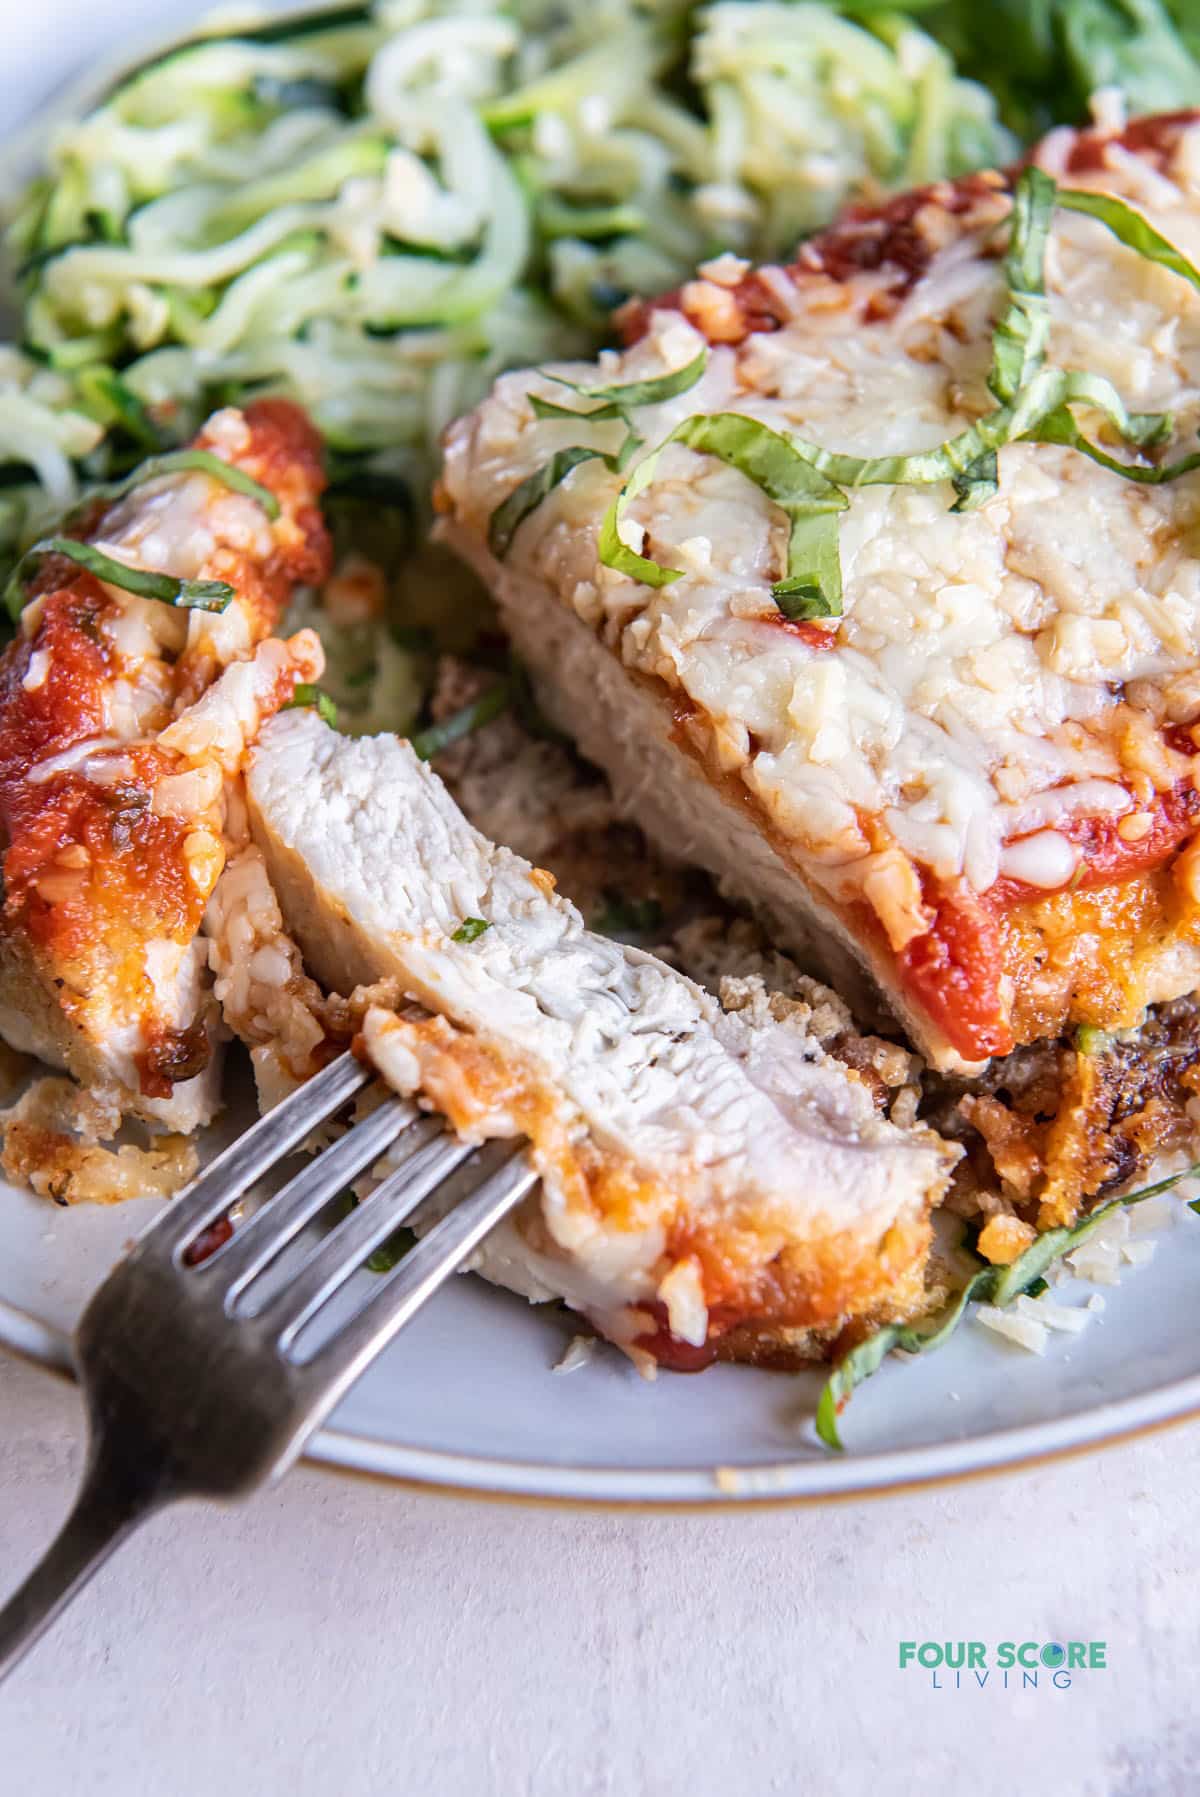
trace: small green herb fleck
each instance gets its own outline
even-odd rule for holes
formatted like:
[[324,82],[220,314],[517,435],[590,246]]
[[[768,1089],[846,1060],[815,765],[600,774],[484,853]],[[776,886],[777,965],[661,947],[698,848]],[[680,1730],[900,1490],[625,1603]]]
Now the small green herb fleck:
[[475,941],[480,937],[491,927],[490,922],[477,917],[467,917],[452,934],[451,940],[457,943],[469,944]]
[[309,683],[299,683],[295,688],[291,699],[283,709],[303,708],[315,709],[321,720],[335,730],[338,726],[338,712],[336,704],[330,696],[317,686]]
[[404,1258],[417,1241],[416,1232],[405,1226],[400,1226],[383,1244],[370,1255],[364,1264],[369,1271],[380,1274],[390,1271]]
[[630,934],[646,934],[658,928],[662,922],[663,913],[661,904],[656,898],[628,899],[614,889],[605,889],[604,904],[590,919],[590,928],[600,933],[615,936]]
[[512,681],[502,678],[477,699],[457,712],[413,736],[409,741],[414,752],[421,760],[429,760],[453,744],[492,721],[511,706],[513,699]]
[[[385,1273],[391,1270],[409,1251],[416,1243],[417,1237],[411,1229],[402,1225],[397,1228],[380,1247],[373,1251],[363,1264],[367,1270],[376,1273]],[[360,1200],[351,1188],[345,1188],[331,1206],[331,1223],[334,1227],[345,1219],[359,1206]]]

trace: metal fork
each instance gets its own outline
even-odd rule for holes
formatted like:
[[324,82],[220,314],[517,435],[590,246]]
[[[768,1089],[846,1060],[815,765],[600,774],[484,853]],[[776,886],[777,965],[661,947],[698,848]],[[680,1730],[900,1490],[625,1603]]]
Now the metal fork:
[[[252,1185],[371,1082],[372,1072],[346,1052],[243,1134],[148,1228],[91,1299],[74,1336],[74,1354],[88,1409],[90,1449],[75,1506],[45,1556],[0,1612],[0,1679],[7,1674],[124,1538],[158,1509],[185,1497],[235,1499],[282,1475],[345,1391],[499,1221],[537,1182],[524,1148],[505,1140],[473,1151],[448,1132],[444,1121],[393,1095],[311,1160],[210,1253],[201,1238]],[[357,1310],[306,1353],[303,1337],[362,1264],[420,1204],[460,1168],[471,1189],[371,1290]],[[401,1164],[305,1256],[294,1275],[254,1302],[261,1277],[343,1188],[386,1153]]]

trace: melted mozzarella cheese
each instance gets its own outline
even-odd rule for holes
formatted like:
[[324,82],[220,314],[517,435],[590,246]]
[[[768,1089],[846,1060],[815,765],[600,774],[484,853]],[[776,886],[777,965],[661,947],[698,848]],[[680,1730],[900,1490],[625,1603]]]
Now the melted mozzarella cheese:
[[[547,589],[600,636],[628,669],[662,683],[687,706],[689,731],[704,734],[710,762],[745,785],[773,830],[800,851],[807,873],[837,901],[868,895],[882,842],[939,878],[986,890],[1004,870],[1045,889],[1071,880],[1078,857],[1052,830],[1018,852],[1005,841],[1073,812],[1135,810],[1127,785],[1165,789],[1193,772],[1190,756],[1165,750],[1159,726],[1200,714],[1200,695],[1179,696],[1200,655],[1200,475],[1158,487],[1137,486],[1063,446],[1017,443],[1001,450],[999,494],[974,512],[954,514],[950,487],[877,486],[852,492],[840,531],[846,609],[830,651],[781,628],[770,584],[784,572],[786,518],[740,473],[675,444],[629,512],[628,542],[684,576],[655,591],[598,564],[596,529],[621,480],[597,460],[580,466],[524,522],[495,581]],[[985,387],[994,321],[1003,302],[1006,197],[999,192],[966,231],[949,218],[946,244],[890,317],[869,316],[883,270],[838,283],[818,271],[769,271],[771,292],[789,314],[782,328],[710,350],[705,377],[693,390],[636,415],[649,450],[690,414],[733,410],[847,453],[906,453],[939,444],[992,406]],[[1193,444],[1200,419],[1200,297],[1185,281],[1121,246],[1095,219],[1058,211],[1046,263],[1052,318],[1050,362],[1108,376],[1131,408],[1172,412],[1179,450]],[[563,400],[563,389],[531,372],[511,374],[449,436],[444,480],[457,536],[484,566],[489,515],[522,479],[572,442],[614,447],[621,429],[535,418],[530,393]],[[1113,144],[1106,167],[1070,182],[1124,194],[1187,256],[1200,260],[1200,127],[1183,131],[1164,174]],[[636,346],[563,371],[579,381],[625,383],[681,368],[704,346],[700,334],[676,311],[659,311]],[[1039,155],[1053,169],[1074,139],[1050,138]]]

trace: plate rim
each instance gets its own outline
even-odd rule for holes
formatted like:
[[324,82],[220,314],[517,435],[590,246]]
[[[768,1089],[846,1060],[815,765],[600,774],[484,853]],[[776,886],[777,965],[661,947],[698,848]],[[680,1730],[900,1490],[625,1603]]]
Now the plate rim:
[[[898,1495],[1022,1470],[1097,1451],[1200,1418],[1199,1372],[1141,1393],[1034,1423],[916,1447],[721,1466],[671,1468],[564,1465],[413,1448],[375,1436],[331,1428],[320,1429],[304,1449],[304,1462],[332,1471],[380,1480],[395,1487],[481,1500],[562,1508],[662,1512],[799,1507]],[[62,76],[33,117],[0,138],[0,204],[10,200],[56,123],[86,106],[132,65],[181,41],[181,32],[137,32],[135,43],[89,69]],[[68,1334],[0,1296],[0,1347],[49,1372],[75,1381]],[[311,11],[314,0],[301,0],[280,10]]]
[[[332,1471],[377,1479],[392,1486],[480,1500],[570,1508],[633,1511],[758,1509],[803,1506],[905,1494],[1026,1469],[1110,1447],[1200,1417],[1200,1372],[1131,1397],[1095,1405],[1068,1415],[964,1439],[868,1453],[717,1466],[672,1468],[566,1465],[422,1449],[347,1430],[323,1428],[304,1449],[303,1460]],[[69,1336],[30,1312],[0,1297],[0,1346],[49,1372],[75,1381]]]

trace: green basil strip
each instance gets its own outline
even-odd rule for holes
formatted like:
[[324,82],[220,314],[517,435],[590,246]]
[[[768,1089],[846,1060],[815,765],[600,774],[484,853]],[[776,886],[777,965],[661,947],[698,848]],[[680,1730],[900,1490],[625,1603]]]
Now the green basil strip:
[[952,476],[952,483],[956,496],[956,502],[950,509],[955,513],[963,513],[976,509],[998,493],[998,459],[995,449],[986,452],[965,470]]
[[1090,216],[1102,224],[1124,245],[1154,263],[1169,269],[1200,291],[1200,271],[1176,246],[1171,243],[1140,213],[1124,201],[1111,195],[1062,188],[1057,195],[1057,203],[1066,209]]
[[94,488],[85,497],[85,505],[97,499],[110,502],[120,499],[150,480],[192,472],[203,473],[230,489],[256,501],[273,522],[280,514],[280,501],[270,489],[211,451],[196,449],[184,449],[147,458],[119,482]]
[[[933,448],[904,455],[864,458],[825,450],[797,436],[789,439],[801,456],[839,486],[855,488],[870,484],[909,485],[935,484],[948,479],[969,488],[975,485],[981,464],[987,468],[986,458],[1008,443],[1034,436],[1068,404],[1079,403],[1100,411],[1124,438],[1140,447],[1159,443],[1172,426],[1168,415],[1129,413],[1113,386],[1103,377],[1051,366],[1038,369],[1011,400],[989,412],[954,437]],[[1114,461],[1113,468],[1136,479],[1144,472]],[[1182,472],[1181,464],[1172,464],[1173,472]]]
[[601,522],[598,544],[600,562],[650,587],[662,587],[681,577],[681,572],[638,555],[621,540],[619,528],[632,501],[653,482],[662,453],[675,441],[702,454],[710,454],[747,476],[789,516],[790,526],[786,576],[771,589],[785,614],[791,617],[829,617],[841,614],[842,593],[837,514],[847,508],[847,497],[814,464],[806,449],[757,420],[737,413],[718,413],[685,419],[669,437],[639,463]]
[[546,377],[567,387],[584,399],[604,402],[605,410],[575,415],[596,418],[603,416],[623,416],[631,409],[660,403],[683,394],[697,384],[705,372],[708,356],[707,348],[702,348],[693,360],[678,370],[643,380],[620,384],[592,384],[576,382],[566,377],[551,374]]
[[551,459],[524,479],[492,513],[489,524],[488,541],[491,552],[498,559],[505,557],[519,527],[576,466],[593,459],[610,460],[601,451],[577,446],[558,451]]
[[528,399],[535,416],[542,419],[567,419],[586,422],[598,422],[620,418],[622,414],[618,406],[611,402],[603,403],[584,411],[550,401],[530,392]]
[[1045,293],[1044,265],[1057,191],[1055,181],[1042,170],[1031,166],[1022,171],[1014,189],[1009,242],[1005,271],[1009,291],[1008,304],[994,331],[989,389],[1002,404],[1009,403],[1043,365],[1050,332],[1049,308]]
[[338,725],[338,709],[332,697],[317,686],[309,683],[299,683],[295,688],[291,699],[282,709],[303,708],[315,709],[319,717],[332,728],[336,729]]
[[987,1267],[976,1273],[932,1326],[922,1330],[912,1325],[892,1324],[884,1327],[852,1350],[837,1363],[822,1390],[817,1409],[815,1426],[819,1438],[829,1447],[838,1451],[844,1450],[837,1428],[838,1415],[856,1386],[876,1372],[888,1354],[898,1348],[913,1355],[939,1348],[955,1331],[970,1300],[990,1296],[997,1268]]
[[[837,1425],[838,1415],[855,1388],[876,1371],[893,1348],[917,1355],[942,1346],[954,1332],[971,1301],[989,1301],[1001,1308],[1035,1287],[1045,1290],[1044,1275],[1051,1265],[1093,1235],[1110,1215],[1171,1190],[1184,1180],[1200,1174],[1200,1161],[1135,1192],[1106,1202],[1075,1225],[1044,1232],[1009,1266],[983,1266],[977,1271],[933,1325],[922,1328],[914,1324],[888,1324],[837,1361],[821,1393],[816,1416],[816,1432],[825,1445],[840,1452],[843,1448]],[[1188,1208],[1200,1207],[1197,1199]]]
[[[737,467],[788,514],[791,526],[786,577],[772,587],[781,611],[790,618],[838,617],[843,609],[837,515],[848,503],[843,489],[875,484],[916,485],[952,482],[957,513],[976,509],[998,492],[998,449],[1023,438],[1070,446],[1106,469],[1138,483],[1162,484],[1200,467],[1200,454],[1158,467],[1127,464],[1109,455],[1083,434],[1068,408],[1078,403],[1100,412],[1123,442],[1143,451],[1164,442],[1173,429],[1170,414],[1130,412],[1112,384],[1100,375],[1045,366],[1051,324],[1043,274],[1055,204],[1096,217],[1125,245],[1181,275],[1200,291],[1200,272],[1138,213],[1113,197],[1059,189],[1052,177],[1034,166],[1023,169],[1014,190],[1006,273],[1009,302],[994,332],[989,388],[1000,404],[957,435],[924,452],[867,458],[833,452],[795,435],[781,436],[759,421],[730,412],[687,419],[638,464],[602,520],[597,545],[601,564],[655,589],[681,578],[681,573],[630,550],[619,530],[630,505],[654,480],[662,453],[674,441]],[[657,403],[690,389],[705,371],[707,351],[675,374],[623,385],[590,384],[549,376],[597,406],[580,413],[530,395],[538,417],[577,417],[593,423],[623,417],[635,406]],[[616,457],[584,448],[562,451],[515,490],[493,516],[489,537],[495,554],[505,553],[519,524],[579,462],[599,456],[610,469],[621,470],[641,443],[631,431]]]
[[1102,376],[1074,370],[1065,370],[1063,381],[1064,403],[1085,405],[1100,412],[1124,440],[1141,449],[1157,446],[1170,437],[1173,427],[1173,419],[1170,413],[1137,413],[1129,411],[1110,381]]
[[38,541],[24,554],[11,575],[5,588],[4,601],[10,615],[18,619],[23,607],[26,587],[37,563],[49,556],[58,555],[68,558],[103,581],[140,597],[156,600],[176,607],[216,613],[224,612],[234,596],[234,588],[225,582],[180,579],[166,574],[132,568],[88,544],[66,537],[51,537]]
[[486,932],[491,926],[490,922],[477,917],[467,917],[452,934],[451,940],[456,943],[469,944],[474,942]]
[[1085,437],[1070,412],[1065,407],[1048,415],[1037,428],[1037,441],[1065,445],[1087,456],[1098,465],[1133,482],[1149,485],[1166,484],[1200,467],[1200,453],[1193,452],[1172,462],[1159,465],[1127,463],[1116,459]]
[[449,717],[410,738],[410,746],[420,759],[429,760],[454,743],[490,722],[510,707],[513,701],[513,683],[507,679],[501,679],[477,699]]

